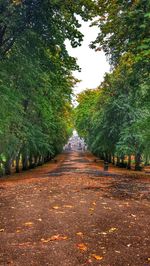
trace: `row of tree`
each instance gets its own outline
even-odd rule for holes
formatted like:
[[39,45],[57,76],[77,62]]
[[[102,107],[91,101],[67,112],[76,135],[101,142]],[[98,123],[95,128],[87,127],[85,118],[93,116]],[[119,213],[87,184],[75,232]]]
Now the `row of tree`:
[[[103,49],[109,58],[112,69],[111,74],[106,74],[104,80],[96,90],[87,90],[78,96],[78,100],[79,104],[75,110],[76,127],[80,135],[85,138],[90,150],[101,158],[121,166],[131,168],[131,160],[134,155],[135,161],[135,170],[141,169],[141,162],[142,158],[147,164],[150,159],[150,80],[149,76],[150,64],[150,52],[149,45],[150,41],[148,33],[150,17],[148,1],[99,1],[101,4],[98,13],[100,16],[95,23],[100,27],[100,32],[96,40],[91,46],[97,50]],[[125,163],[124,159],[128,161]]]
[[71,133],[71,121],[70,117],[72,88],[76,81],[72,75],[72,71],[78,69],[75,59],[69,56],[65,44],[65,40],[69,39],[74,48],[81,43],[83,36],[79,30],[80,26],[77,15],[80,15],[85,21],[92,16],[93,2],[89,0],[79,0],[78,3],[68,0],[64,1],[32,0],[0,0],[0,7],[0,89],[0,174],[11,174],[12,164],[15,166],[16,172],[37,166],[50,159],[61,150],[64,144]]

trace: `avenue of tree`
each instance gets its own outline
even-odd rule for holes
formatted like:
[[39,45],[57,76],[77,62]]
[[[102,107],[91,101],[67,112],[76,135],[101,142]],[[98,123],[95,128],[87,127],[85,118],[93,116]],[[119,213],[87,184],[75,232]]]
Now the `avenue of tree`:
[[[148,163],[150,158],[150,78],[149,74],[150,66],[150,3],[147,1],[136,1],[99,1],[99,13],[100,17],[94,22],[101,29],[97,38],[92,44],[91,47],[97,50],[103,49],[108,57],[112,66],[112,70],[110,74],[106,74],[104,80],[96,90],[87,90],[78,96],[78,100],[79,104],[75,110],[76,127],[80,135],[85,138],[90,150],[95,154],[103,159],[121,166],[131,168],[131,159],[135,158],[135,170],[141,169],[141,161]],[[126,165],[124,161],[125,157],[127,160]]]
[[[14,164],[16,172],[37,166],[49,160],[61,151],[72,131],[72,121],[74,116],[76,127],[80,135],[85,138],[90,150],[94,153],[110,161],[116,157],[119,165],[121,157],[123,163],[124,156],[128,156],[128,168],[130,168],[131,160],[131,155],[135,155],[136,169],[139,169],[142,156],[147,163],[149,159],[150,149],[150,124],[149,107],[150,101],[149,79],[150,59],[149,39],[150,5],[148,0],[134,0],[130,1],[82,0],[0,0],[0,134],[0,174],[11,174],[12,164]],[[111,74],[106,74],[104,81],[97,90],[91,90],[81,93],[78,98],[80,104],[72,113],[71,99],[73,86],[77,83],[71,72],[79,69],[74,58],[68,55],[64,40],[68,39],[73,47],[80,45],[83,39],[77,14],[85,21],[91,20],[93,25],[99,26],[99,33],[96,40],[91,44],[91,48],[97,51],[103,49],[109,59],[112,69]]]
[[81,0],[77,1],[69,0],[64,1],[58,0],[0,0],[0,100],[0,170],[1,174],[10,174],[13,163],[18,173],[21,169],[26,170],[49,160],[61,150],[68,137],[71,133],[71,119],[70,117],[72,88],[76,82],[75,78],[72,75],[72,71],[78,69],[75,59],[69,56],[65,44],[65,40],[69,39],[73,47],[79,46],[84,36],[79,31],[80,25],[76,15],[80,15],[84,21],[91,18],[93,10],[93,6],[92,1],[85,1]]

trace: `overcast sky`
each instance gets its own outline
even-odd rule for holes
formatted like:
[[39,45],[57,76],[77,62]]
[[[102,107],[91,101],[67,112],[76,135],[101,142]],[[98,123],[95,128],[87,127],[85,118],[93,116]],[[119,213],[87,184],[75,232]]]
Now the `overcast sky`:
[[76,94],[87,88],[96,88],[103,80],[105,72],[109,72],[110,67],[109,66],[108,62],[106,60],[105,54],[101,51],[96,52],[88,47],[91,41],[95,40],[96,37],[98,32],[98,28],[96,27],[89,27],[89,23],[87,22],[82,22],[82,26],[80,30],[84,35],[84,40],[81,47],[73,48],[69,45],[69,42],[66,42],[67,46],[67,49],[70,55],[77,58],[78,65],[82,68],[81,72],[74,71],[74,76],[81,80],[82,80],[74,89],[75,94]]

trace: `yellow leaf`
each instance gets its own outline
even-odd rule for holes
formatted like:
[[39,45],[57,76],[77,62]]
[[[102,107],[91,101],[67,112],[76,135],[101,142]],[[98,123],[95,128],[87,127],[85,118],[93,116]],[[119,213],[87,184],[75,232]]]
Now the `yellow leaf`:
[[77,232],[76,235],[81,236],[83,236],[83,233],[81,232]]
[[89,208],[90,211],[94,211],[94,208]]
[[110,233],[116,231],[118,229],[116,228],[113,228],[109,229],[109,231]]
[[81,244],[77,244],[78,249],[80,249],[82,251],[87,251],[87,246],[83,243],[79,243]]
[[57,206],[54,206],[51,208],[55,209],[59,209],[61,207]]
[[91,256],[97,260],[102,260],[103,258],[103,257],[95,254],[91,254],[93,255]]
[[0,232],[4,232],[4,229],[0,229]]
[[71,205],[64,205],[65,208],[73,208],[73,206]]
[[150,261],[150,258],[148,258],[148,261]]
[[32,226],[33,224],[33,222],[27,222],[26,221],[25,226]]
[[96,202],[91,203],[96,206]]

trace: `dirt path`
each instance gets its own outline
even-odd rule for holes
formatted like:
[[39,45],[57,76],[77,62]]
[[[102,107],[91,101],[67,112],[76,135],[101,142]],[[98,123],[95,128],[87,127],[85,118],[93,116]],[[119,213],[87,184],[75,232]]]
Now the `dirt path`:
[[58,164],[50,163],[31,171],[14,176],[9,179],[1,179],[0,185],[0,265],[28,266],[60,266],[96,265],[107,266],[146,266],[150,265],[150,177],[132,173],[125,171],[120,171],[112,167],[108,173],[104,172],[101,163],[92,163],[93,157],[91,155],[74,152],[63,154],[58,157]]

